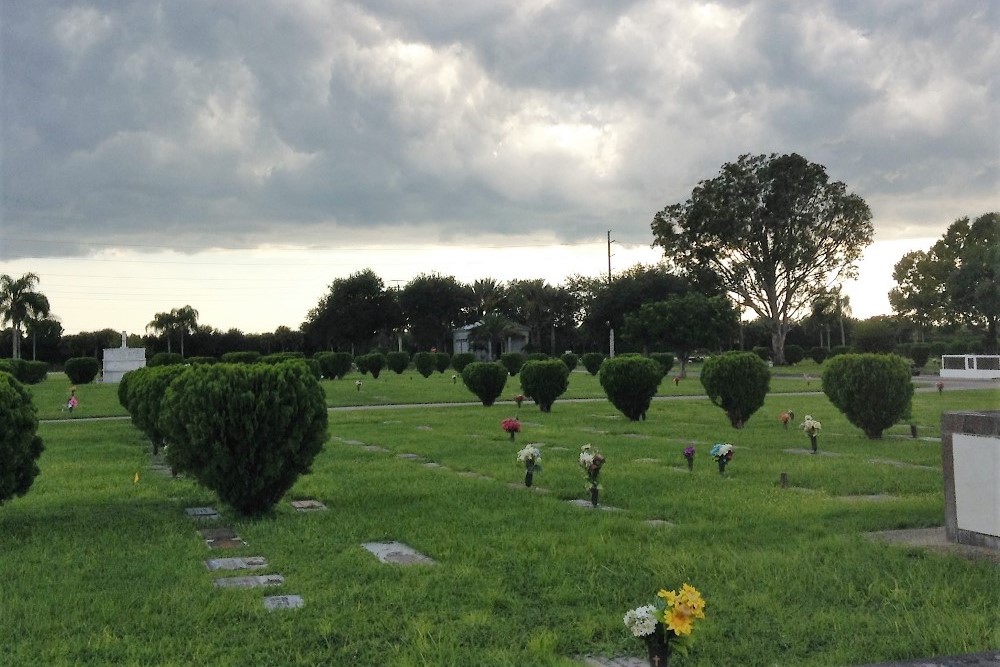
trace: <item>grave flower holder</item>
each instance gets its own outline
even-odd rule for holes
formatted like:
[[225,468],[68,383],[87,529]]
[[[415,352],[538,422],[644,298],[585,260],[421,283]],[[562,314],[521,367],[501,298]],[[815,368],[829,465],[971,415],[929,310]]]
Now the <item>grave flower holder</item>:
[[534,470],[535,464],[533,460],[528,460],[525,462],[526,468],[524,482],[526,487],[530,487],[532,486]]
[[648,654],[648,659],[650,667],[669,667],[671,648],[670,642],[664,639],[662,632],[657,632],[647,637],[646,641]]
[[809,435],[812,451],[814,454],[818,452],[818,440],[816,435]]
[[590,495],[591,503],[593,507],[598,507],[599,492],[599,488],[596,484],[590,487]]

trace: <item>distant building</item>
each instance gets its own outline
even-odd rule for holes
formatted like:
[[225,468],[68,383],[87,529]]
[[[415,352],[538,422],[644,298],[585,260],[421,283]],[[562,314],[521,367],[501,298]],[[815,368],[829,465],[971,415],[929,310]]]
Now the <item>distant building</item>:
[[512,323],[509,331],[502,340],[496,340],[492,341],[475,339],[473,332],[482,323],[477,323],[453,329],[453,354],[472,352],[478,360],[488,361],[497,359],[501,354],[509,352],[522,352],[529,342],[529,328],[523,325]]

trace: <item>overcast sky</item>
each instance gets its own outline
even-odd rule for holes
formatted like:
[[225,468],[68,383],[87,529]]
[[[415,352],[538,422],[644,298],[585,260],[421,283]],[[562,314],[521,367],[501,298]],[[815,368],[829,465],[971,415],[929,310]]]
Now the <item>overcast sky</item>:
[[[387,281],[404,281],[423,271],[460,277],[544,277],[556,283],[569,274],[606,272],[606,231],[614,230],[616,271],[633,261],[652,261],[650,221],[664,205],[685,200],[695,185],[744,153],[801,153],[865,199],[873,210],[878,242],[868,260],[881,283],[903,251],[928,247],[954,219],[1000,209],[1000,3],[993,0],[820,2],[554,1],[277,0],[72,3],[0,0],[2,89],[0,273],[36,272],[67,332],[100,328],[140,329],[157,313],[190,303],[211,326],[259,331],[298,326],[332,280],[369,265]],[[853,298],[858,309],[874,281]]]

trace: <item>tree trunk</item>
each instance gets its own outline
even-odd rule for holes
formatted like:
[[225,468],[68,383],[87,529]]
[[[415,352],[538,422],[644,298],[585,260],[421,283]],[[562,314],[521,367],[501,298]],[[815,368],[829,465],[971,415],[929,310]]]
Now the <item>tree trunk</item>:
[[779,324],[772,333],[772,348],[773,362],[775,366],[780,366],[785,364],[784,347],[787,331],[785,327]]

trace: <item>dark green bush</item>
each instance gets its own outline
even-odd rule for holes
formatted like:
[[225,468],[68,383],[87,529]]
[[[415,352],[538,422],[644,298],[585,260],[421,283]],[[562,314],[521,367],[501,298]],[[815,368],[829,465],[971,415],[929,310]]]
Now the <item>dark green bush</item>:
[[307,472],[327,438],[327,412],[323,390],[303,363],[287,362],[274,365],[219,365],[194,367],[173,382],[167,391],[160,421],[170,443],[167,453],[168,462],[178,471],[189,473],[202,485],[215,491],[221,500],[243,514],[254,515],[265,512],[276,504],[301,475]]
[[948,343],[941,341],[936,341],[929,343],[930,347],[931,355],[934,356],[939,357],[943,355],[948,354]]
[[46,380],[48,372],[48,363],[40,361],[21,360],[20,367],[17,378],[21,383],[32,385],[40,383]]
[[506,368],[497,362],[473,362],[466,365],[461,372],[462,379],[465,386],[479,398],[486,407],[492,406],[497,398],[501,395],[508,377],[508,372]]
[[770,372],[766,363],[760,356],[752,352],[728,352],[707,358],[702,368],[700,379],[710,400],[725,411],[733,427],[739,429],[743,427],[749,419],[763,404],[769,389]]
[[608,398],[614,406],[632,421],[643,419],[663,377],[662,366],[657,361],[639,356],[622,356],[606,360],[601,364],[599,380]]
[[470,352],[460,353],[454,355],[452,359],[452,367],[457,373],[461,374],[465,367],[476,360],[474,354]]
[[752,353],[756,355],[765,362],[770,360],[772,353],[772,349],[768,347],[760,346],[754,346],[752,349]]
[[[318,360],[312,359],[306,359],[301,357],[297,359],[298,363],[304,364],[309,370],[316,380],[320,380],[322,377],[322,370]],[[292,361],[296,361],[296,359],[292,359]]]
[[896,355],[872,354],[844,354],[827,361],[822,376],[822,389],[829,399],[847,418],[851,423],[858,427],[871,439],[880,439],[883,431],[910,414],[913,388],[909,361]]
[[509,352],[501,355],[499,361],[506,369],[510,376],[514,376],[518,374],[525,361],[524,355],[518,352]]
[[851,353],[854,352],[850,346],[839,345],[841,346],[834,346],[830,349],[826,359],[830,359],[840,355]]
[[66,360],[64,367],[65,372],[71,383],[76,384],[86,384],[92,382],[98,374],[99,368],[98,361],[92,357],[75,357]]
[[549,355],[541,352],[531,352],[526,355],[525,360],[528,361],[542,361],[547,360],[551,357]]
[[8,373],[16,379],[17,379],[17,375],[16,368],[19,364],[20,360],[10,359],[0,359],[0,372]]
[[788,366],[797,364],[805,359],[805,351],[801,346],[794,344],[787,344],[784,346],[785,360]]
[[259,361],[264,363],[275,364],[290,360],[300,360],[305,358],[305,356],[302,352],[292,351],[284,351],[268,354],[260,357]]
[[178,365],[186,363],[183,357],[180,353],[160,352],[153,355],[150,359],[147,365],[151,367],[157,367],[171,365]]
[[810,358],[817,364],[822,364],[828,355],[828,350],[823,347],[814,347],[810,349],[809,354]]
[[918,368],[923,368],[927,363],[931,354],[931,349],[930,345],[923,343],[912,344],[910,351],[910,357]]
[[117,396],[120,404],[125,410],[130,412],[130,398],[129,393],[130,389],[131,379],[137,371],[129,371],[124,373],[118,384],[117,391]]
[[130,372],[127,384],[127,406],[133,424],[150,438],[153,446],[153,455],[157,454],[164,439],[164,434],[159,427],[159,418],[163,400],[167,388],[173,380],[192,368],[203,368],[202,366],[192,367],[177,364],[157,367],[150,366]]
[[356,356],[353,361],[359,373],[363,375],[367,374],[369,370],[369,355],[365,354]]
[[398,374],[402,374],[409,367],[410,359],[409,353],[402,351],[395,351],[393,352],[389,352],[386,356],[386,361],[388,369]]
[[342,352],[325,352],[319,354],[314,357],[320,364],[321,370],[323,377],[330,379],[342,379],[351,369],[353,358],[350,353]]
[[243,364],[256,363],[260,358],[260,353],[255,351],[234,351],[224,353],[221,357],[221,361],[224,363],[245,363]]
[[186,363],[193,365],[197,365],[214,364],[219,362],[218,358],[211,356],[194,356],[186,358]]
[[451,357],[448,353],[442,352],[437,352],[435,355],[435,367],[438,372],[443,373],[447,370],[451,363]]
[[430,352],[417,352],[413,357],[414,367],[424,378],[428,377],[434,372],[436,365],[435,354]]
[[534,400],[542,412],[551,412],[551,407],[555,400],[567,390],[570,370],[565,363],[558,359],[548,359],[544,360],[529,360],[520,368],[520,381],[525,396]]
[[906,358],[911,358],[911,353],[912,343],[898,343],[892,351],[899,356]]
[[32,402],[30,392],[9,372],[0,372],[0,456],[0,506],[6,501],[24,495],[30,488],[39,471],[37,462],[44,448],[43,440],[37,435],[38,422],[36,409]]
[[668,353],[654,352],[649,355],[651,359],[660,364],[663,370],[663,375],[666,376],[674,366],[675,360],[674,354]]
[[597,375],[605,358],[604,353],[594,352],[582,354],[580,360],[584,367],[592,376]]
[[367,355],[366,359],[367,369],[371,374],[373,378],[377,379],[379,375],[386,365],[386,359],[385,355],[379,352],[374,352]]
[[567,352],[560,356],[560,360],[562,360],[566,365],[568,369],[572,372],[579,364],[579,357],[575,353]]

